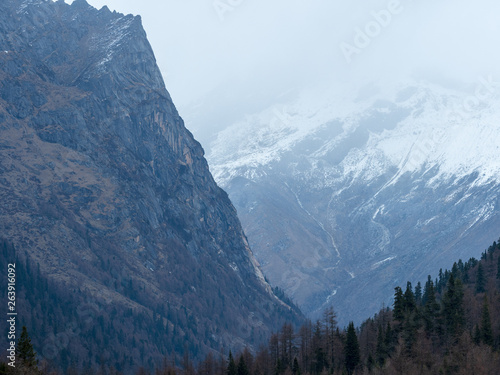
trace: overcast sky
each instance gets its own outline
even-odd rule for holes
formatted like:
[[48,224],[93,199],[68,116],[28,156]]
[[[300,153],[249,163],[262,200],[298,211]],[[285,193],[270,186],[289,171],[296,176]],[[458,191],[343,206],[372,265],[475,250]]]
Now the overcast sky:
[[276,102],[285,101],[305,88],[321,84],[333,87],[338,84],[362,85],[373,80],[381,82],[419,75],[450,80],[476,82],[479,75],[492,75],[500,80],[499,50],[500,44],[500,1],[490,0],[293,0],[87,0],[97,8],[107,5],[111,10],[141,15],[144,27],[154,50],[168,89],[188,127],[203,139],[207,139],[208,129],[219,129],[249,113],[258,111]]

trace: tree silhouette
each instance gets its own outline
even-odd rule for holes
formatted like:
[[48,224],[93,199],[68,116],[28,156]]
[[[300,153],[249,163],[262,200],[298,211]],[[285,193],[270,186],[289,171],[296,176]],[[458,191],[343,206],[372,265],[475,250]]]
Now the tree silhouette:
[[230,350],[229,354],[227,371],[227,375],[237,375],[237,367],[236,365],[231,351]]
[[443,297],[443,313],[447,330],[451,337],[456,337],[462,332],[465,324],[465,316],[463,302],[464,293],[462,284],[460,280],[456,280],[451,274],[450,276],[447,287]]
[[17,345],[17,354],[19,359],[23,362],[25,366],[30,367],[37,368],[36,352],[35,352],[26,328],[27,327],[23,326],[21,335],[19,341]]
[[402,290],[399,286],[395,288],[395,294],[393,308],[393,312],[394,320],[396,320],[402,322],[404,319],[404,299]]
[[346,338],[345,351],[345,363],[348,374],[352,374],[360,361],[360,349],[359,344],[353,322],[349,322]]
[[478,267],[477,273],[476,286],[476,293],[481,293],[485,292],[485,289],[486,281],[482,264],[480,263]]
[[485,294],[484,301],[482,310],[481,327],[480,334],[482,342],[487,345],[493,346],[494,342],[494,338],[489,310],[489,306],[487,297]]

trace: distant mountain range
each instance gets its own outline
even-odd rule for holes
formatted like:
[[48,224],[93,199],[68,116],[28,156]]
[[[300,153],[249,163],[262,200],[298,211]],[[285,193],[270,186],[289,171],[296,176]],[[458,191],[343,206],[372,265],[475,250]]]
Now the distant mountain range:
[[374,84],[355,91],[351,88],[328,93],[308,93],[293,101],[274,106],[260,113],[249,116],[218,134],[208,157],[214,177],[228,193],[236,207],[251,246],[270,282],[281,287],[312,317],[318,317],[326,306],[333,305],[342,324],[352,319],[358,322],[377,311],[382,303],[391,304],[394,286],[407,280],[420,281],[459,258],[477,257],[477,244],[488,245],[489,240],[497,235],[500,222],[499,208],[500,174],[500,111],[498,105],[500,87],[492,77],[481,77],[471,85],[454,86],[434,83],[427,80],[415,80],[382,88]]
[[[9,0],[0,3],[0,236],[12,259],[2,261],[25,263],[27,281],[19,280],[19,323],[27,326],[40,357],[52,361],[65,372],[67,368],[97,368],[102,361],[126,373],[141,365],[152,366],[167,358],[181,358],[186,351],[196,358],[209,352],[256,345],[287,320],[298,322],[303,319],[300,311],[277,297],[265,279],[250,249],[233,206],[226,193],[217,186],[210,173],[201,147],[185,127],[166,89],[139,17],[112,12],[105,7],[98,11],[83,0],[77,0],[70,4],[45,0]],[[91,307],[91,317],[82,318],[82,306]]]

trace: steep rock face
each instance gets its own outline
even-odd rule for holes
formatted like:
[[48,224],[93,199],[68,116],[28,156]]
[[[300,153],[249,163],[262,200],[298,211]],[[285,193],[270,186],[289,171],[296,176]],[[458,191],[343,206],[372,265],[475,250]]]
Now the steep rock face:
[[[295,319],[300,315],[274,296],[253,258],[235,211],[226,193],[217,186],[210,173],[201,147],[185,128],[166,89],[139,18],[110,12],[106,7],[98,11],[82,0],[68,4],[41,0],[14,0],[0,3],[0,235],[8,239],[29,261],[40,264],[41,272],[56,282],[96,302],[103,311],[114,306],[150,316],[155,310],[167,332],[172,328],[201,354],[209,348],[239,346],[258,342],[286,318]],[[183,344],[178,342],[177,347],[162,347],[148,343],[154,359],[171,351],[183,351]],[[170,311],[182,312],[182,318],[174,316]],[[124,346],[134,337],[130,333]]]
[[353,320],[360,322],[379,310],[384,302],[391,305],[395,286],[410,280],[415,284],[460,258],[478,257],[474,244],[488,246],[488,238],[496,238],[500,221],[498,212],[500,188],[499,137],[498,84],[484,77],[470,91],[447,88],[427,82],[410,82],[383,92],[344,94],[347,101],[335,95],[306,96],[284,107],[277,106],[247,119],[220,133],[208,158],[217,180],[228,192],[237,209],[254,252],[271,282],[281,287],[312,317],[319,317],[324,309],[331,305],[337,310],[341,324]]

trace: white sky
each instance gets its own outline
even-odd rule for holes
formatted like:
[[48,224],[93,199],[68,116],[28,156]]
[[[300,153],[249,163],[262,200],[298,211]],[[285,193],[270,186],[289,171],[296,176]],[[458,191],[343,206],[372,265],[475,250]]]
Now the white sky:
[[[201,141],[208,140],[211,129],[221,129],[249,113],[258,111],[307,88],[321,84],[329,86],[344,84],[362,85],[370,81],[399,80],[414,74],[443,78],[449,80],[476,82],[478,75],[492,75],[500,81],[499,47],[500,43],[500,2],[494,0],[271,0],[86,0],[98,9],[105,5],[122,13],[140,14],[169,91],[187,125]],[[358,49],[349,64],[342,50],[342,42]],[[359,30],[370,33],[368,40],[360,38],[354,43]],[[217,13],[215,5],[224,6]]]

